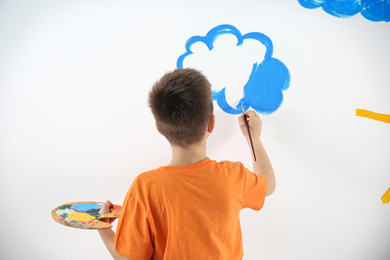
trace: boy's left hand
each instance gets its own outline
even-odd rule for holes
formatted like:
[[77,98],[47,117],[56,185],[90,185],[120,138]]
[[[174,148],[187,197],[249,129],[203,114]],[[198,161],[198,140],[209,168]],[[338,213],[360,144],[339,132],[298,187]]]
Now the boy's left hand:
[[[113,206],[112,202],[109,200],[107,200],[102,206],[98,213],[103,214],[107,214],[111,212],[110,210]],[[99,220],[103,222],[112,223],[117,219],[115,218],[100,218]]]

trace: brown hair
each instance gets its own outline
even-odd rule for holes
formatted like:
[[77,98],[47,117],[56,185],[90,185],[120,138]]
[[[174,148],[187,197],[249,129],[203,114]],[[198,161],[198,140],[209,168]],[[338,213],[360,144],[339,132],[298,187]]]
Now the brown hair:
[[154,84],[149,94],[149,105],[156,121],[157,125],[162,133],[172,145],[178,145],[184,147],[200,141],[203,137],[208,123],[213,112],[213,103],[212,99],[211,86],[208,80],[199,71],[188,68],[183,69],[177,69],[164,75],[161,79]]

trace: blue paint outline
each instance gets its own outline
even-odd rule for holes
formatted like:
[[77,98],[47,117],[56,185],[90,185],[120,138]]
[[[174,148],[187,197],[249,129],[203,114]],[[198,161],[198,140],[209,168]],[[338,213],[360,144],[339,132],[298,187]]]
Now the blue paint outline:
[[[193,54],[191,50],[191,46],[196,43],[201,42],[205,44],[210,52],[214,47],[214,43],[219,36],[226,34],[233,34],[237,39],[237,46],[241,46],[245,40],[250,39],[255,40],[264,45],[266,48],[264,59],[260,64],[254,63],[248,82],[244,85],[244,97],[240,100],[246,110],[251,107],[258,112],[264,114],[269,114],[275,112],[280,106],[283,100],[283,91],[288,89],[290,84],[290,75],[286,66],[279,60],[272,57],[273,53],[273,44],[270,38],[264,34],[257,32],[253,32],[242,35],[240,31],[235,26],[224,24],[215,27],[208,32],[205,36],[193,36],[188,39],[185,45],[186,52],[179,57],[177,61],[177,68],[183,69],[183,63],[186,57]],[[230,106],[226,100],[226,87],[221,90],[212,92],[213,98],[224,112],[231,114],[238,114],[242,113],[242,108],[240,103],[234,108]]]
[[390,0],[364,0],[360,1],[354,0],[346,0],[342,1],[336,0],[298,0],[299,4],[305,8],[310,9],[322,8],[325,12],[333,16],[340,18],[349,18],[359,13],[366,19],[370,21],[377,22],[390,22]]

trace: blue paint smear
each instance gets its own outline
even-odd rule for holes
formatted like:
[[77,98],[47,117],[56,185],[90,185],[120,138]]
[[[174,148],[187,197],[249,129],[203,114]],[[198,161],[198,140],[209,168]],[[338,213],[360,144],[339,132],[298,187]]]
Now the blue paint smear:
[[[205,36],[194,36],[188,39],[185,45],[186,52],[177,59],[177,68],[183,68],[183,63],[186,57],[194,53],[190,49],[192,45],[199,42],[203,42],[207,46],[210,51],[214,48],[213,44],[218,37],[224,34],[231,34],[237,37],[237,46],[242,45],[246,39],[250,39],[255,40],[264,45],[266,48],[264,59],[260,64],[254,63],[248,81],[243,88],[244,90],[244,95],[240,101],[243,105],[245,110],[251,107],[258,112],[264,114],[269,114],[275,112],[280,106],[283,100],[283,91],[288,89],[290,84],[290,75],[286,66],[279,60],[272,57],[273,51],[273,45],[271,39],[267,36],[258,32],[253,32],[243,35],[240,32],[237,28],[231,25],[224,24],[217,26],[209,31]],[[242,110],[241,103],[235,107],[231,107],[226,100],[226,87],[221,90],[212,92],[213,100],[217,101],[218,106],[225,112],[231,114],[241,114]]]
[[94,203],[79,203],[71,206],[71,208],[76,210],[80,212],[83,212],[91,210],[100,210],[101,206],[100,204]]
[[390,0],[297,0],[304,8],[313,9],[321,7],[327,13],[339,18],[348,18],[358,13],[360,13],[365,18],[371,21],[377,22],[381,21],[388,22],[390,21]]

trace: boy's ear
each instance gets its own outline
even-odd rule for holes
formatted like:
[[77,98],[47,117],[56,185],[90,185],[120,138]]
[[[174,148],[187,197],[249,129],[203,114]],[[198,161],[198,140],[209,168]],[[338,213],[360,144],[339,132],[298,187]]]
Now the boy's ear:
[[215,125],[215,116],[213,113],[210,117],[210,118],[207,129],[208,133],[212,133]]
[[155,125],[158,132],[162,135],[163,135],[157,124],[156,120],[155,123]]

